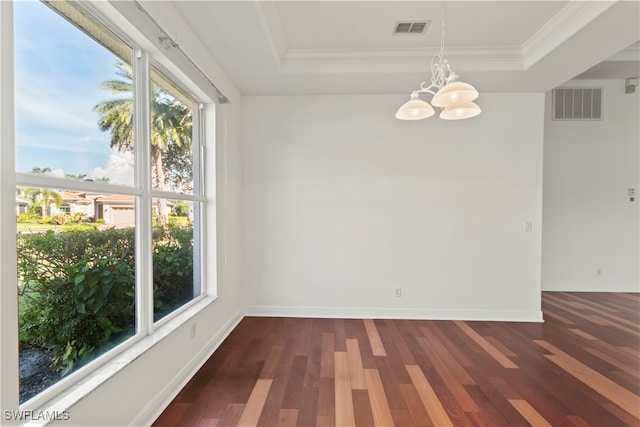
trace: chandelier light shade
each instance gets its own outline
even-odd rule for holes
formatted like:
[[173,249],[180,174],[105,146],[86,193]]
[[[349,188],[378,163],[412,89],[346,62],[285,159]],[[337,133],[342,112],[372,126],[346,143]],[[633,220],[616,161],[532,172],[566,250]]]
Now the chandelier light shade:
[[[445,54],[444,44],[445,34],[445,24],[444,1],[441,8],[441,41],[439,54],[433,57],[431,63],[431,83],[428,87],[426,81],[422,83],[419,89],[413,91],[409,101],[400,107],[396,113],[395,117],[402,120],[417,120],[431,117],[435,112],[433,107],[442,108],[439,117],[446,120],[459,120],[477,116],[481,111],[480,107],[472,101],[478,98],[479,93],[472,85],[458,80],[458,76],[451,68]],[[420,99],[420,93],[430,93],[433,97],[430,104]]]
[[418,93],[414,92],[411,95],[411,99],[400,107],[396,113],[395,117],[401,120],[417,120],[430,117],[436,113],[430,104],[420,99]]
[[469,118],[474,117],[481,113],[481,110],[479,106],[473,102],[467,102],[467,103],[456,105],[451,107],[447,107],[443,108],[439,116],[441,119],[450,120],[456,120],[465,119]]
[[433,97],[431,103],[433,106],[445,108],[463,104],[474,100],[480,95],[474,87],[467,83],[455,81],[455,82],[450,83],[440,89]]

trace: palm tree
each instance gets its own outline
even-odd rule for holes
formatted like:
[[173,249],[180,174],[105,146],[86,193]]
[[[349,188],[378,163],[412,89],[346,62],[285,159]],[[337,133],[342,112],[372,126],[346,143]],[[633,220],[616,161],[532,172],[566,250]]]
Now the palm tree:
[[[157,188],[162,191],[166,189],[167,179],[163,162],[163,150],[170,146],[176,148],[184,155],[191,153],[192,145],[192,118],[190,109],[163,90],[156,84],[152,82],[151,125],[151,145],[155,179]],[[134,148],[133,115],[133,103],[132,98],[133,84],[131,67],[119,61],[116,65],[118,79],[101,82],[100,88],[111,92],[116,98],[104,101],[93,107],[100,116],[98,123],[101,131],[111,131],[111,147],[117,147],[119,151],[130,151]],[[165,199],[158,199],[158,225],[164,225],[168,224],[168,211]]]
[[87,175],[85,174],[76,174],[66,173],[65,176],[65,178],[72,179],[81,180],[85,179]]
[[33,167],[32,169],[32,173],[37,174],[46,174],[44,175],[51,173],[52,171],[50,167],[46,167],[42,168],[38,167]]
[[[56,206],[60,206],[63,201],[60,195],[54,190],[47,188],[24,188],[22,193],[31,198],[34,203],[39,197],[41,200],[42,218],[47,217],[47,209],[52,199],[55,202]],[[46,167],[42,168],[38,167],[32,167],[32,173],[37,174],[48,174],[52,171],[50,167]]]

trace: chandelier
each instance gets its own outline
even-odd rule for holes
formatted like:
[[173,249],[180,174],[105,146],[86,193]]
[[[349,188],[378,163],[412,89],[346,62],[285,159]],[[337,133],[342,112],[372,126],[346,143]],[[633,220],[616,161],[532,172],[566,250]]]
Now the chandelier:
[[[452,70],[445,56],[444,42],[445,38],[445,24],[444,1],[441,8],[441,40],[439,53],[431,59],[431,83],[428,87],[426,81],[422,82],[419,89],[413,91],[410,96],[410,100],[400,107],[396,113],[395,117],[402,120],[417,120],[430,117],[435,114],[434,107],[441,108],[439,118],[449,120],[459,120],[473,117],[481,113],[480,107],[474,101],[479,95],[478,91],[471,85],[457,80],[459,76]],[[430,104],[420,99],[420,93],[430,93],[433,97]]]

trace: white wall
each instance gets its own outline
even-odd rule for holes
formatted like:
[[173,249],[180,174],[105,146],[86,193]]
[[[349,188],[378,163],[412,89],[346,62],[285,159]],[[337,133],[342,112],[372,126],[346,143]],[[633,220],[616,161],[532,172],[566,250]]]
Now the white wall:
[[[469,121],[449,122],[434,117],[422,122],[402,122],[393,118],[396,108],[406,101],[405,97],[382,95],[333,96],[249,97],[244,98],[244,230],[245,296],[248,314],[531,320],[541,320],[540,291],[543,120],[544,94],[482,94],[479,102],[485,113]],[[533,233],[524,233],[524,221],[533,221]],[[394,297],[394,288],[402,286],[403,297]]]
[[603,87],[603,121],[551,121],[551,93],[547,94],[544,152],[543,268],[542,281],[544,290],[579,291],[611,291],[640,292],[639,214],[638,203],[627,204],[627,188],[632,187],[639,188],[640,94],[624,94],[624,80],[585,81],[570,81],[562,86]]

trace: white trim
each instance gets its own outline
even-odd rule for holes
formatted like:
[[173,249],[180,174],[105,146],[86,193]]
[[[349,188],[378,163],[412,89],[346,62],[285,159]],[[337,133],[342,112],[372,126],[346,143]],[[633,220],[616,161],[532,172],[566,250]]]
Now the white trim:
[[[218,103],[220,102],[216,86],[212,85],[210,79],[199,71],[200,67],[196,64],[191,65],[187,59],[188,53],[181,54],[178,49],[173,48],[167,49],[159,39],[160,31],[157,25],[151,22],[149,16],[154,15],[147,9],[153,6],[152,2],[145,2],[145,13],[132,1],[95,1],[97,2],[82,2],[89,3],[92,11],[96,10],[117,28],[127,35],[137,46],[149,53],[154,65],[160,65],[162,69],[173,77],[195,98],[205,103],[213,102]],[[162,25],[168,32],[172,32],[162,23],[157,23]],[[158,18],[153,16],[154,20]]]
[[[289,49],[285,54],[280,65],[282,73],[352,73],[425,72],[425,63],[438,53],[437,49],[396,48],[392,49]],[[447,57],[456,71],[500,70],[519,71],[525,69],[521,47],[504,47],[488,48],[452,48],[447,50]]]
[[569,3],[553,17],[539,30],[524,43],[522,47],[525,68],[526,70],[546,56],[552,51],[557,48],[616,3],[615,1],[603,1],[591,0],[587,1],[579,0],[574,0]]
[[[15,171],[14,120],[15,116],[14,101],[14,75],[13,58],[14,54],[13,13],[13,2],[0,1],[0,61],[2,68],[0,75],[0,141],[4,141],[0,145],[0,211],[0,281],[0,378],[0,410],[11,410],[18,409],[19,381],[18,351],[17,271],[16,263],[11,261],[16,259],[15,182]],[[0,423],[9,422],[2,419]]]
[[142,426],[151,425],[160,415],[188,382],[212,355],[235,328],[244,317],[240,310],[228,320],[229,321],[212,336],[198,353],[176,374],[172,380],[168,382],[142,410],[135,418],[131,425]]
[[142,194],[141,190],[133,186],[117,185],[92,181],[77,180],[57,177],[49,175],[25,173],[16,172],[15,177],[18,186],[27,186],[53,188],[58,190],[77,191],[115,195],[123,195],[138,196]]
[[152,198],[149,193],[151,188],[151,144],[150,79],[149,54],[136,47],[132,64],[134,139],[136,143],[135,165],[136,179],[136,187],[141,190],[142,194],[136,201],[135,245],[136,255],[135,261],[136,273],[135,301],[136,325],[136,330],[138,334],[144,335],[153,334],[153,254],[153,244],[152,240],[153,230],[151,222],[148,217],[152,211]]
[[490,321],[527,322],[543,322],[542,311],[475,310],[444,310],[415,308],[410,309],[377,308],[355,307],[303,307],[281,306],[246,306],[244,315],[251,316],[315,318],[380,319],[434,320]]
[[256,8],[262,24],[263,24],[269,45],[276,64],[281,65],[285,56],[287,50],[286,39],[279,17],[277,7],[274,1],[261,1],[256,3]]

